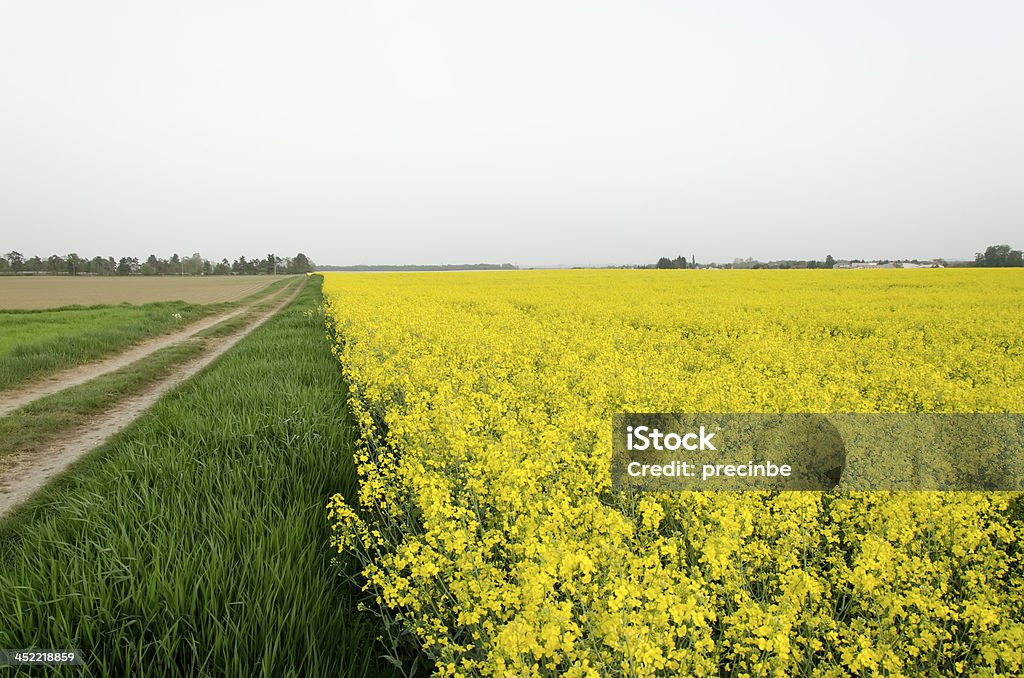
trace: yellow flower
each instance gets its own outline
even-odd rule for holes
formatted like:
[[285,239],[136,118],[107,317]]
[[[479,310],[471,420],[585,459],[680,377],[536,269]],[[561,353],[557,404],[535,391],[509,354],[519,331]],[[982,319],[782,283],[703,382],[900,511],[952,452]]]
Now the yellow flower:
[[415,639],[442,675],[748,675],[752,676],[950,673],[1009,675],[1024,673],[1024,597],[1019,498],[1008,494],[869,493],[748,493],[615,494],[610,488],[611,416],[617,412],[1021,412],[1024,394],[1024,319],[1019,312],[1024,280],[1019,271],[991,270],[734,272],[568,271],[324,275],[325,319],[348,387],[341,391],[357,423],[358,514],[338,495],[328,505],[334,550],[361,563],[366,586],[388,624]]

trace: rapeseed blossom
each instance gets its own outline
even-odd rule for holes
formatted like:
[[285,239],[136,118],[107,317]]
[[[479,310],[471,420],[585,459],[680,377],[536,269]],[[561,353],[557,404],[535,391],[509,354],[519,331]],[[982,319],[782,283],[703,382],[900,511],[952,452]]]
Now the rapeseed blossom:
[[923,672],[1012,675],[1024,672],[1024,558],[1021,498],[1010,493],[613,493],[610,488],[611,415],[622,412],[1021,412],[1024,401],[1024,323],[1019,311],[1024,279],[1018,271],[984,270],[898,271],[566,271],[325,275],[324,292],[329,336],[349,386],[344,394],[359,426],[359,498],[334,497],[329,508],[336,550],[361,561],[364,581],[395,643],[409,642],[432,659],[439,675],[837,675],[913,674]]

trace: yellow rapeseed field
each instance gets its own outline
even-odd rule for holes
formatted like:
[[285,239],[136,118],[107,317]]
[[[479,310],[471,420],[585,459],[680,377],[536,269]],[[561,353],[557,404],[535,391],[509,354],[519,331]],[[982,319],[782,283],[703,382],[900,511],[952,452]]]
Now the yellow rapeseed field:
[[614,493],[610,487],[611,419],[614,412],[1013,412],[1024,411],[1024,274],[1006,270],[821,271],[547,271],[325,275],[324,294],[329,333],[349,386],[348,401],[359,422],[359,497],[333,497],[329,509],[337,551],[362,563],[364,580],[395,656],[414,648],[432,658],[439,674],[532,675],[730,675],[1021,674],[1024,654],[1024,507],[1020,496],[1007,493]]

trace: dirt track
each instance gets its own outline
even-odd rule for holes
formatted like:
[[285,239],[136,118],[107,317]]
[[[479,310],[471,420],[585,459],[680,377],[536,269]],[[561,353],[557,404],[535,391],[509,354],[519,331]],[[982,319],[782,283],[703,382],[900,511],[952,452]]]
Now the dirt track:
[[0,393],[0,416],[5,415],[38,399],[71,387],[76,386],[108,373],[126,366],[163,348],[179,343],[212,326],[243,313],[247,309],[243,308],[202,320],[180,331],[147,340],[122,353],[91,363],[76,366],[50,375],[9,392]]
[[[240,330],[225,337],[211,340],[209,347],[199,356],[177,367],[173,374],[155,383],[143,391],[124,398],[108,411],[92,419],[88,426],[64,434],[60,438],[29,454],[21,454],[4,459],[0,471],[0,516],[25,500],[79,458],[100,445],[132,422],[163,395],[200,371],[233,346],[253,330],[294,300],[305,286],[301,284],[278,304],[260,314]],[[247,309],[242,309],[219,317],[207,327]],[[204,328],[192,327],[192,335]],[[57,390],[70,385],[63,382]]]

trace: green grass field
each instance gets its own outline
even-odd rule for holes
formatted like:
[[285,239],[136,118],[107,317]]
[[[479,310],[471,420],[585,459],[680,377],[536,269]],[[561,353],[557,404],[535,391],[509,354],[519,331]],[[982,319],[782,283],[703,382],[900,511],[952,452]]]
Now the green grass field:
[[143,389],[155,380],[166,376],[178,365],[200,354],[204,348],[204,341],[192,339],[159,350],[137,362],[79,385],[39,399],[7,415],[0,418],[0,462],[8,455],[20,452],[29,452],[66,431],[87,423],[90,417],[100,413],[123,398]]
[[213,341],[239,331],[295,290],[303,281],[298,281],[255,303],[243,313],[222,321],[186,340],[160,349],[147,356],[124,367],[34,401],[0,418],[0,463],[6,456],[20,452],[29,452],[70,430],[87,424],[90,418],[105,411],[126,397],[141,391],[155,381],[169,376],[183,364],[201,354]]
[[217,308],[175,302],[162,302],[136,306],[126,305],[58,309],[41,311],[0,311],[0,384],[0,389],[8,389],[37,377],[118,352],[146,338],[179,328],[212,312]]
[[260,299],[280,290],[292,280],[285,279],[276,282],[239,301],[204,305],[190,304],[183,302],[158,302],[139,305],[124,304],[84,307],[76,306],[42,310],[0,310],[0,390],[9,389],[47,374],[117,353],[142,340],[170,331],[183,328],[202,317]]
[[172,393],[110,443],[89,455],[19,510],[0,522],[0,648],[78,647],[84,654],[87,675],[387,675],[375,638],[381,631],[356,610],[361,593],[331,568],[324,503],[337,490],[354,497],[357,481],[352,465],[352,422],[345,406],[340,372],[324,339],[319,278],[313,278],[297,300],[186,385]]

